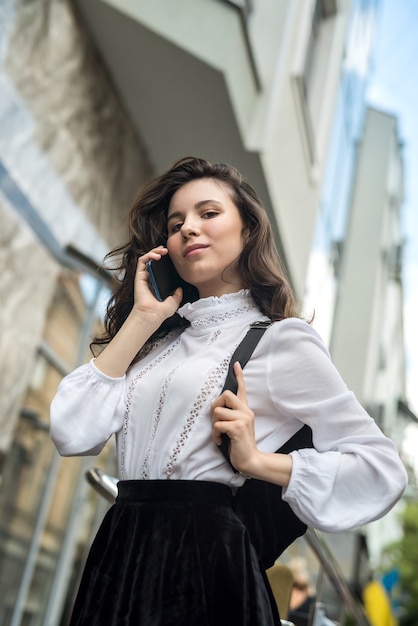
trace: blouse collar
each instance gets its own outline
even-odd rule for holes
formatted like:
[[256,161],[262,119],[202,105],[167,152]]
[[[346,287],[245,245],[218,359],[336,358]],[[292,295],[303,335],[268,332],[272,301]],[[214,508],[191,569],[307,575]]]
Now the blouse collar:
[[219,297],[213,296],[202,298],[194,302],[185,304],[177,310],[178,314],[190,322],[192,330],[209,330],[217,328],[221,324],[229,323],[234,326],[236,322],[243,323],[250,322],[263,317],[251,296],[249,289],[244,289],[234,293],[225,294]]

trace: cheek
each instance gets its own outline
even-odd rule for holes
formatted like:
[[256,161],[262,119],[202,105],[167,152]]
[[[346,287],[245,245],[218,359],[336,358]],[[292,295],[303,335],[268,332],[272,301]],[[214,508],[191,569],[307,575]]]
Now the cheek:
[[231,242],[243,241],[243,227],[241,222],[237,220],[220,220],[218,221],[214,220],[206,225],[206,229],[208,233],[210,230],[210,236],[216,239],[224,238],[229,240]]
[[178,239],[180,239],[175,235],[173,235],[167,239],[166,246],[170,255],[174,255],[178,252],[179,248],[179,243]]
[[230,234],[231,240],[235,241],[237,247],[242,250],[244,246],[248,239],[248,232],[246,228],[244,228],[241,221],[238,221],[231,230]]

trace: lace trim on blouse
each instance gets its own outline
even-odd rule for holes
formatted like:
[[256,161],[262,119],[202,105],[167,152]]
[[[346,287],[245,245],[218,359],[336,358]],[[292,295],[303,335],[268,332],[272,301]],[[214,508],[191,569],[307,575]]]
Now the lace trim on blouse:
[[257,309],[254,305],[248,304],[247,306],[243,306],[238,308],[231,311],[226,311],[211,315],[200,318],[201,319],[193,320],[191,323],[192,328],[205,328],[224,323],[226,321],[237,318],[246,313]]
[[149,460],[153,443],[160,420],[163,407],[166,399],[167,391],[173,377],[179,366],[178,366],[169,373],[164,382],[161,391],[153,417],[152,422],[152,429],[144,461],[141,470],[141,479],[149,479]]
[[120,468],[120,474],[121,480],[124,480],[126,475],[125,468],[127,443],[128,425],[132,403],[132,399],[134,388],[138,381],[152,369],[158,365],[177,347],[181,339],[180,335],[175,342],[164,352],[159,357],[153,361],[146,367],[141,370],[132,380],[129,386],[126,399],[126,408],[124,418],[122,433],[121,455]]
[[175,469],[176,462],[184,447],[199,417],[209,401],[212,399],[214,390],[218,388],[221,381],[225,378],[232,355],[232,352],[209,376],[206,380],[195,401],[183,426],[182,430],[174,448],[171,450],[169,461],[164,471],[168,480],[170,479]]
[[237,292],[223,295],[219,297],[212,296],[207,298],[203,298],[192,303],[187,303],[178,310],[179,314],[190,322],[192,329],[205,329],[211,327],[215,327],[223,323],[240,318],[251,312],[259,311],[248,289],[244,289]]

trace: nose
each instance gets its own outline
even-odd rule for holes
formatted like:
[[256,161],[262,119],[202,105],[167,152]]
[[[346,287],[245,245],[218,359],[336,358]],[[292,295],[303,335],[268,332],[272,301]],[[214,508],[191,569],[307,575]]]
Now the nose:
[[185,219],[181,227],[181,234],[186,238],[191,236],[195,236],[199,234],[199,227],[195,216],[190,216]]

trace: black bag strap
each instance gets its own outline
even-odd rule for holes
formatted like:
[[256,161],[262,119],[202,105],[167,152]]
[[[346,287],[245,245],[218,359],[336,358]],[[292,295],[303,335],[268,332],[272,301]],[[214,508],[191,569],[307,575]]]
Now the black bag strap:
[[[282,498],[282,486],[256,479],[246,480],[242,487],[238,488],[234,498],[234,508],[236,513],[248,530],[251,541],[255,548],[261,564],[265,569],[269,568],[288,546],[298,537],[302,536],[306,532],[307,526],[299,519],[286,502]],[[233,370],[233,365],[237,360],[244,367],[267,328],[272,324],[268,321],[252,324],[246,335],[235,351],[232,357],[223,390],[229,389],[236,393],[237,383]],[[275,452],[280,453],[286,453],[303,448],[313,448],[312,429],[306,424]],[[234,472],[238,473],[231,463],[229,456],[229,439],[227,435],[222,435],[221,450]]]
[[[244,338],[236,349],[231,358],[225,383],[222,392],[230,389],[233,393],[237,393],[238,384],[233,369],[234,363],[238,361],[243,369],[244,368],[267,328],[271,325],[271,320],[259,321],[252,324]],[[230,441],[228,435],[222,433],[221,437],[222,441],[219,447],[222,453],[235,473],[240,473],[233,466],[230,460]]]

